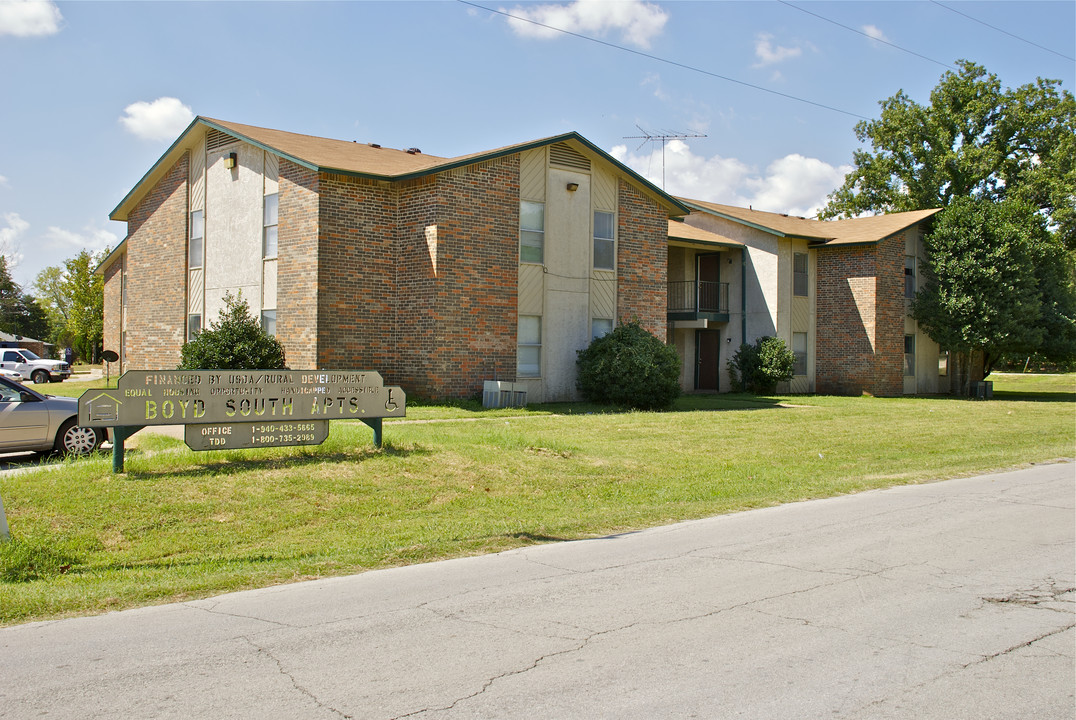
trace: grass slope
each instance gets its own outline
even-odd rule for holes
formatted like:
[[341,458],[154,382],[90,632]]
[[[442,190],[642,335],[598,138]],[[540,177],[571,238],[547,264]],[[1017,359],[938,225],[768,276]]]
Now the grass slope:
[[[112,475],[110,455],[53,464],[27,473],[0,476],[0,488],[14,541],[0,546],[0,623],[9,624],[199,597],[240,589],[511,548],[533,543],[588,537],[746,509],[1070,457],[1076,452],[1076,376],[1066,375],[1027,391],[1023,376],[996,378],[994,402],[930,398],[688,396],[668,413],[616,413],[580,405],[548,405],[524,411],[410,406],[407,420],[385,422],[385,449],[372,449],[370,429],[358,422],[336,421],[324,446],[194,453],[174,439],[152,435],[127,455],[126,474]],[[86,386],[66,383],[48,388],[81,393]]]

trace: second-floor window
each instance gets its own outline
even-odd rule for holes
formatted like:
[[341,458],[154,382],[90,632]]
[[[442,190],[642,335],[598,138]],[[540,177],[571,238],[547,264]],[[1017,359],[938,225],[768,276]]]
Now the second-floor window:
[[913,299],[916,293],[915,270],[915,256],[905,256],[905,287],[904,296],[908,299]]
[[805,253],[795,253],[793,257],[794,261],[793,274],[794,283],[793,292],[795,296],[807,297],[808,293],[808,255]]
[[189,265],[190,268],[199,268],[203,266],[204,260],[204,232],[205,228],[204,219],[204,211],[197,210],[190,213]]
[[544,203],[521,201],[520,206],[520,262],[544,263]]
[[264,196],[263,226],[263,258],[273,258],[277,256],[278,199],[278,194],[272,194]]
[[615,268],[615,237],[614,214],[609,212],[594,211],[594,225],[593,268],[598,269],[611,270]]

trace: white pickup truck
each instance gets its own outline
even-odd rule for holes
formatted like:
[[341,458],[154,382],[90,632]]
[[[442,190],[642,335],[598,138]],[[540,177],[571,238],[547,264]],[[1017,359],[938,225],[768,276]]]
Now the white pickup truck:
[[38,384],[50,382],[59,382],[71,376],[71,366],[62,361],[41,358],[31,351],[24,349],[5,348],[0,351],[0,368],[16,372]]

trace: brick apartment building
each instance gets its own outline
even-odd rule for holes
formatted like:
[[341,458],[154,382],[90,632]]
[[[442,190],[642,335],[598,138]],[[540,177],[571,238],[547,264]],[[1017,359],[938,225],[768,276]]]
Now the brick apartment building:
[[574,399],[575,352],[622,320],[638,318],[646,329],[676,346],[682,359],[683,390],[728,391],[727,363],[741,344],[765,335],[780,336],[797,355],[796,376],[782,391],[888,395],[947,392],[944,356],[907,314],[923,255],[922,237],[935,210],[827,222],[671,197],[575,133],[453,158],[302,135],[199,117],[184,132],[109,216],[129,224],[126,240],[97,268],[105,277],[105,348],[119,350],[123,370],[176,367],[183,342],[215,320],[227,293],[239,293],[283,344],[291,368],[360,368],[380,371],[387,381],[422,397],[469,397],[491,380],[520,382],[530,402]]
[[574,398],[575,354],[621,319],[636,318],[650,331],[665,338],[667,219],[687,213],[684,206],[575,133],[454,158],[302,135],[198,117],[109,216],[128,223],[128,236],[98,268],[105,280],[104,347],[119,351],[123,370],[176,367],[183,342],[215,320],[227,293],[239,293],[283,344],[290,368],[370,368],[419,397],[466,397],[481,392],[485,380],[523,382],[529,402]]

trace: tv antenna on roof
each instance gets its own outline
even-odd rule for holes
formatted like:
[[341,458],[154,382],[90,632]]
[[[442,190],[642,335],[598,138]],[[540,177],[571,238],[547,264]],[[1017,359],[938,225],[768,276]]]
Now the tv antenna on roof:
[[665,190],[665,146],[667,141],[675,139],[702,138],[709,137],[705,134],[687,133],[682,133],[672,132],[667,130],[663,132],[650,132],[644,129],[640,125],[635,126],[644,134],[637,136],[624,136],[624,139],[641,139],[643,142],[638,146],[637,150],[648,142],[656,142],[660,141],[662,146],[662,190]]

